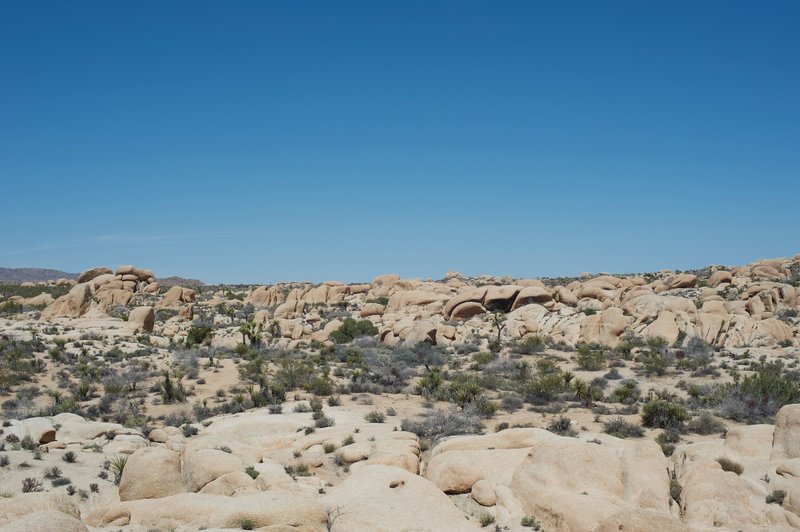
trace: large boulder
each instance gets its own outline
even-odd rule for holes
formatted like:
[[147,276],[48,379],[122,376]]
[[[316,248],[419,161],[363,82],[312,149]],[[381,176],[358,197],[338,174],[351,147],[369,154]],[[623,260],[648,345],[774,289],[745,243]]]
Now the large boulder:
[[[60,515],[55,517],[55,513],[76,519],[80,517],[80,512],[76,504],[65,495],[55,493],[36,492],[32,493],[22,493],[10,498],[0,497],[0,529],[6,530],[36,530],[59,531],[63,529],[58,526],[63,525],[65,530],[86,530],[79,528],[75,528],[74,521],[61,519]],[[31,521],[24,520],[27,516],[31,516],[36,514],[50,515],[53,519],[53,527],[38,528],[29,524],[41,524],[39,516]]]
[[620,337],[632,319],[628,318],[623,314],[623,310],[618,307],[610,307],[597,314],[588,316],[581,322],[580,330],[581,338],[586,343],[596,343],[612,347],[616,347],[620,340]]
[[523,462],[515,471],[510,487],[512,491],[520,500],[523,508],[528,515],[541,516],[546,529],[573,531],[594,530],[620,512],[641,509],[654,510],[669,522],[669,479],[664,456],[653,442],[627,442],[605,437],[600,444],[569,438],[560,438],[543,442],[532,448]]
[[466,532],[480,530],[477,526],[466,520],[464,514],[432,483],[421,477],[399,468],[381,465],[369,465],[354,472],[325,498],[325,505],[336,513],[330,531],[337,532],[364,530],[379,532],[387,532],[399,530],[420,530]]
[[101,275],[113,275],[113,271],[109,268],[105,267],[98,267],[83,271],[78,278],[78,283],[86,283],[96,278]]
[[153,306],[144,306],[132,309],[128,316],[128,323],[133,326],[135,332],[144,332],[149,333],[153,331],[155,323],[155,314]]
[[73,286],[68,293],[60,297],[49,306],[42,311],[42,318],[63,317],[78,318],[88,311],[92,301],[92,294],[91,289],[88,283],[83,283]]
[[800,458],[800,404],[790,404],[782,407],[776,416],[772,452],[772,460],[782,460]]
[[37,511],[21,516],[5,525],[0,526],[0,532],[88,532],[89,529],[77,518],[56,510],[46,510],[42,511]]
[[549,290],[542,286],[528,286],[521,289],[517,295],[512,307],[512,311],[525,305],[534,303],[542,305],[546,304],[552,301],[553,297]]
[[245,302],[253,305],[257,307],[273,307],[285,302],[286,298],[286,293],[280,286],[261,286],[256,289],[246,298]]
[[254,529],[266,529],[279,531],[292,530],[315,532],[325,532],[328,519],[324,508],[317,502],[293,491],[269,491],[231,497],[222,495],[185,493],[159,499],[148,499],[110,504],[97,507],[86,516],[85,523],[92,527],[112,527],[117,528],[130,525],[136,529],[153,528],[161,530],[175,528],[194,530],[209,529],[240,529],[243,521],[249,521]]
[[119,496],[121,501],[158,498],[166,497],[180,493],[184,491],[181,479],[181,464],[180,455],[164,447],[146,447],[139,449],[129,456],[123,470],[119,486]]
[[647,327],[644,332],[645,336],[649,338],[662,338],[666,340],[669,345],[673,345],[679,336],[680,330],[677,323],[675,314],[669,311],[665,310],[659,314],[658,318]]
[[486,291],[483,301],[483,306],[488,310],[506,312],[510,311],[515,300],[522,287],[514,285],[505,285],[503,286],[489,286]]
[[241,459],[234,455],[220,450],[212,449],[200,449],[185,452],[182,472],[184,485],[187,491],[196,492],[209,483],[225,474],[237,471],[244,471],[244,466]]

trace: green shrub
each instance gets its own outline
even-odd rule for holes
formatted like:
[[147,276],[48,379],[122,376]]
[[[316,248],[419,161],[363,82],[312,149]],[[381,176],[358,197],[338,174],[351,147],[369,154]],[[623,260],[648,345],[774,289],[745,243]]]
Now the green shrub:
[[605,368],[607,364],[605,353],[601,348],[593,348],[586,344],[582,344],[578,346],[575,358],[576,362],[581,369],[588,371],[597,371]]
[[547,430],[556,434],[564,436],[576,436],[577,432],[572,428],[572,420],[564,416],[560,416],[560,417],[550,422],[547,428]]
[[365,420],[370,423],[384,423],[386,417],[384,413],[377,410],[372,410],[365,415]]
[[514,344],[513,349],[516,352],[522,354],[533,354],[543,352],[546,347],[546,341],[545,337],[538,334],[533,334],[525,337]]
[[702,414],[688,423],[687,427],[690,432],[697,434],[705,435],[725,432],[726,428],[723,423],[708,412],[703,412]]
[[481,528],[482,527],[486,527],[494,523],[495,521],[495,517],[490,514],[486,513],[485,513],[480,516],[479,520]]
[[260,474],[260,472],[256,470],[254,466],[247,466],[245,470],[245,471],[251,478],[255,480]]
[[783,490],[774,490],[766,496],[766,503],[770,504],[774,504],[783,505],[784,500],[786,496],[786,492]]
[[654,375],[661,376],[665,375],[667,371],[674,361],[674,358],[669,349],[666,341],[662,338],[653,338],[647,341],[647,347],[636,357],[636,361],[640,364],[640,368],[646,375],[650,376]]
[[340,344],[347,343],[358,337],[367,336],[375,336],[379,332],[376,326],[370,320],[356,320],[352,318],[346,318],[341,326],[329,336],[335,343]]
[[190,328],[187,333],[186,341],[185,342],[187,347],[198,345],[208,344],[213,336],[213,329],[208,326],[196,326]]
[[524,516],[521,520],[521,526],[524,527],[531,528],[536,531],[540,530],[541,526],[538,522],[534,516]]
[[665,430],[655,438],[656,443],[658,443],[661,448],[664,455],[668,457],[672,455],[675,449],[675,444],[680,441],[680,433],[674,429]]
[[604,423],[604,432],[620,438],[635,437],[642,437],[644,434],[644,429],[638,425],[629,422],[619,416]]
[[784,375],[782,362],[761,363],[754,368],[754,373],[718,388],[709,399],[710,403],[716,405],[718,413],[723,417],[737,421],[751,423],[769,422],[781,407],[790,404],[800,402],[800,382]]
[[446,436],[465,434],[477,434],[482,432],[484,426],[478,417],[467,412],[434,410],[428,414],[420,421],[416,421],[408,419],[402,419],[401,426],[402,430],[416,434],[420,437],[424,437],[433,440]]
[[624,404],[633,404],[639,400],[641,393],[637,381],[630,379],[628,379],[621,382],[620,386],[613,390],[613,395],[617,401]]
[[23,480],[22,489],[22,493],[42,492],[44,489],[42,485],[41,481],[35,478],[28,477]]
[[73,451],[66,451],[62,457],[63,461],[67,462],[68,463],[73,463],[77,462],[77,454]]
[[718,457],[716,460],[720,465],[724,471],[729,472],[733,472],[740,476],[743,471],[743,466],[733,460],[726,457]]
[[645,404],[643,408],[642,417],[642,423],[645,427],[656,428],[679,428],[683,426],[683,423],[689,419],[689,414],[683,406],[663,399],[656,399]]
[[676,503],[680,503],[680,500],[682,492],[682,487],[676,479],[672,478],[670,481],[670,493],[671,499],[675,501]]

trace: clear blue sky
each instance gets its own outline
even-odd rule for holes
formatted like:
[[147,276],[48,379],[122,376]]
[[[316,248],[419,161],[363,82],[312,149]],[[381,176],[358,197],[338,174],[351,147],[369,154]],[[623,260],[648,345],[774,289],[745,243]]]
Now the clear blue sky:
[[633,271],[739,263],[800,252],[800,1],[602,2],[265,2],[33,2],[3,2],[0,13],[0,267],[52,267],[76,272],[95,265],[137,264],[161,275],[191,276],[210,282],[271,282],[283,280],[367,280],[380,273],[439,278],[448,270],[521,276],[566,275],[587,271]]

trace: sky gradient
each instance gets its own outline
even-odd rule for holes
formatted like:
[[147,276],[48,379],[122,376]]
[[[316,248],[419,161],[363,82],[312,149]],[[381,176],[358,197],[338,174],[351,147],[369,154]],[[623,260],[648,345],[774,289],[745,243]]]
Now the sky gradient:
[[448,270],[522,277],[574,275],[584,271],[629,272],[737,263],[800,252],[800,39],[798,2],[308,2],[4,2],[0,9],[0,266],[56,268],[75,272],[99,265],[133,264],[153,269],[158,276],[179,275],[209,282],[364,281],[382,273],[439,278]]

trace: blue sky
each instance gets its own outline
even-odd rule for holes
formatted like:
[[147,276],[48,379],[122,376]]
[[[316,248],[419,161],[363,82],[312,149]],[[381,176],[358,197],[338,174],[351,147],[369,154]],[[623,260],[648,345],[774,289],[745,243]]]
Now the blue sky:
[[739,263],[800,252],[800,31],[800,2],[308,2],[191,2],[4,2],[0,8],[0,267],[52,267],[76,272],[97,265],[137,264],[162,274],[195,277],[208,282],[273,282],[283,280],[367,280],[380,273],[439,278],[448,270],[518,276],[574,275],[583,271],[625,272]]

